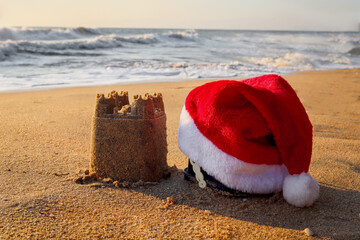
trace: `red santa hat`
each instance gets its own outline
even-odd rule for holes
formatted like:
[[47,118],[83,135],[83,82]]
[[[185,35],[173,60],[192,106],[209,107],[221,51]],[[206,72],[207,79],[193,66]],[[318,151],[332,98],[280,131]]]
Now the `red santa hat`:
[[277,75],[265,75],[263,76],[239,81],[225,80],[208,83],[194,89],[189,93],[180,117],[178,140],[179,147],[184,154],[197,164],[208,174],[229,188],[245,192],[263,194],[282,191],[284,197],[287,202],[298,207],[310,206],[319,197],[319,188],[318,183],[308,172],[311,159],[312,147],[312,126],[304,108],[295,92],[283,78]]

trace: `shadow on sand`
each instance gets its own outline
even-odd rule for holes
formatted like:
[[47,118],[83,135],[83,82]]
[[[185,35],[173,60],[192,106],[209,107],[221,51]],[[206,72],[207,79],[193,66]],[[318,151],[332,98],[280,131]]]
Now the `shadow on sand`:
[[[119,189],[132,191],[148,195],[166,201],[169,196],[174,200],[174,205],[182,205],[201,210],[207,210],[211,213],[228,217],[243,221],[247,221],[261,225],[297,230],[312,229],[315,237],[323,237],[331,239],[360,239],[360,192],[345,188],[320,182],[320,197],[311,207],[299,208],[289,205],[283,198],[282,193],[278,193],[270,195],[249,195],[245,197],[235,197],[226,195],[207,189],[200,189],[196,183],[189,182],[184,180],[183,172],[178,169],[174,169],[171,177],[155,185],[143,185],[123,189]],[[102,187],[117,188],[112,184],[95,183],[94,187]],[[171,207],[167,209],[171,211]]]
[[156,186],[135,188],[132,190],[138,192],[162,199],[171,197],[175,200],[175,204],[184,205],[201,210],[208,210],[213,214],[217,214],[244,221],[248,221],[262,225],[297,230],[302,230],[308,227],[314,231],[316,237],[326,237],[332,239],[360,239],[360,192],[322,183],[320,183],[320,197],[313,206],[305,208],[299,208],[289,205],[283,198],[282,193],[277,193],[273,195],[260,196],[234,197],[224,195],[208,190],[201,189],[195,184],[184,180],[182,172],[180,170],[172,174],[171,179],[165,180]]

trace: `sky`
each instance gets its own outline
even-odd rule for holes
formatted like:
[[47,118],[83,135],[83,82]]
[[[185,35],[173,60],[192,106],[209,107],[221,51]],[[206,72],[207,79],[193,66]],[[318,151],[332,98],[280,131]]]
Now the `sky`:
[[358,31],[360,27],[360,0],[0,0],[0,27],[23,26],[82,27],[115,27],[138,28],[174,28],[197,29],[224,29],[269,30],[300,30],[323,31]]

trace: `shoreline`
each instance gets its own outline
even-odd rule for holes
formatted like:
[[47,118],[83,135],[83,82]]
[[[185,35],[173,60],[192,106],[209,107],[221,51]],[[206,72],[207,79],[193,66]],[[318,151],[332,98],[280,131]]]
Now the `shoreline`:
[[[86,86],[78,85],[63,87],[59,86],[55,87],[49,87],[29,89],[22,89],[6,91],[0,91],[0,95],[4,94],[36,92],[48,91],[66,89],[90,88],[96,88],[116,86],[140,85],[147,84],[158,84],[162,83],[166,84],[168,83],[191,82],[204,82],[220,80],[226,79],[227,80],[239,80],[248,78],[252,77],[248,77],[238,76],[240,77],[234,77],[214,78],[184,79],[162,80],[158,81],[154,80],[143,80],[139,82],[135,82],[133,83],[129,82],[113,84],[96,85],[92,85]],[[327,72],[333,71],[354,70],[360,69],[360,68],[353,68],[336,69],[322,70],[313,70],[295,71],[281,76],[285,78],[288,76],[296,75],[304,73]],[[259,76],[261,75],[254,75],[253,77]],[[268,73],[271,74],[277,74],[275,73]]]
[[[177,147],[177,134],[180,112],[189,91],[211,79],[171,82],[68,88],[12,93],[0,93],[0,234],[0,238],[10,239],[23,238],[138,238],[173,238],[268,239],[290,238],[295,239],[358,239],[360,235],[358,227],[360,223],[360,180],[359,175],[360,135],[360,68],[342,70],[308,71],[283,76],[295,90],[306,109],[313,126],[313,154],[309,172],[320,183],[320,199],[310,208],[297,208],[287,204],[280,193],[269,196],[249,196],[245,198],[228,197],[204,190],[183,180],[182,170],[187,166],[186,158]],[[73,180],[84,174],[89,165],[91,122],[97,92],[106,94],[113,90],[128,91],[130,97],[136,94],[143,95],[147,92],[162,92],[167,118],[168,165],[177,167],[171,177],[154,186],[140,186],[133,188],[118,188],[113,185],[96,182],[77,184]],[[311,228],[314,237],[306,235],[304,228]]]

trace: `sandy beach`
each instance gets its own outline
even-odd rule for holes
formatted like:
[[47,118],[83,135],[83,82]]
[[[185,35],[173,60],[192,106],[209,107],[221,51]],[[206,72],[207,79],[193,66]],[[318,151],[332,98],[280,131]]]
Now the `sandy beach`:
[[[187,166],[186,156],[177,148],[177,132],[180,112],[189,91],[208,81],[193,81],[62,89],[33,92],[0,94],[0,239],[47,239],[51,238],[74,239],[239,239],[360,239],[360,69],[299,72],[285,77],[296,91],[307,111],[313,126],[313,150],[310,174],[320,182],[320,198],[312,207],[298,208],[288,205],[280,193],[270,196],[251,196],[244,198],[228,197],[202,189],[183,180],[182,170]],[[167,118],[168,166],[174,166],[171,177],[153,186],[139,186],[131,188],[116,188],[113,183],[93,182],[77,185],[74,180],[83,175],[89,164],[91,124],[96,93],[107,93],[112,90],[129,91],[129,95],[159,92],[163,94]],[[313,236],[308,236],[304,231],[305,227],[311,229]]]

